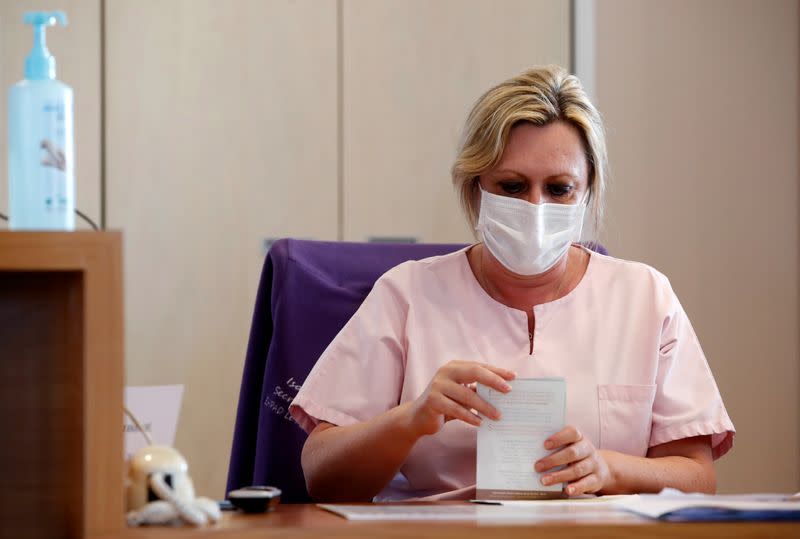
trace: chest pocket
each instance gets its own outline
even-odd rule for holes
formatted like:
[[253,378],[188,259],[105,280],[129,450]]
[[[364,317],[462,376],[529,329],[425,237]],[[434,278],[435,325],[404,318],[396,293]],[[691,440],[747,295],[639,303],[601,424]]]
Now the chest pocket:
[[656,389],[656,385],[598,385],[598,402],[600,425],[600,448],[612,450],[635,456],[645,456],[648,449],[652,422],[652,410]]

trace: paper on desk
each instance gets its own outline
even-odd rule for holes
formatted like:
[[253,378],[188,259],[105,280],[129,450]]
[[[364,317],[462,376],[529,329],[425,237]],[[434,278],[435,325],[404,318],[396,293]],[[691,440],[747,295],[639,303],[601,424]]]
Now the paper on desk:
[[539,500],[504,500],[500,501],[472,500],[476,503],[494,503],[508,507],[570,506],[591,505],[621,506],[631,502],[640,495],[634,494],[628,494],[626,495],[610,495],[598,496],[586,495],[572,498]]
[[566,403],[566,384],[564,378],[538,378],[534,379],[517,379],[511,382],[512,390],[505,394],[479,384],[477,388],[478,395],[498,409],[503,416],[498,422],[485,417],[478,430],[477,453],[477,498],[483,500],[542,499],[563,497],[563,484],[544,486],[540,483],[541,475],[534,470],[534,463],[548,454],[543,445],[544,441],[564,427]]
[[542,501],[541,504],[520,507],[493,505],[489,506],[482,505],[438,504],[425,505],[419,504],[371,504],[355,505],[321,504],[317,506],[353,521],[470,521],[500,523],[536,523],[560,521],[564,522],[587,521],[594,523],[640,522],[641,518],[617,509],[611,505],[600,506],[576,505],[553,505]]
[[[136,416],[144,428],[151,436],[155,444],[173,446],[174,442],[184,385],[163,385],[161,386],[129,386],[125,388],[124,403]],[[124,445],[126,461],[136,451],[146,445],[146,441],[136,427],[128,417],[123,415]]]
[[667,520],[715,520],[725,516],[724,520],[736,520],[735,515],[740,512],[747,520],[769,519],[770,514],[774,516],[785,512],[787,517],[794,513],[794,519],[800,518],[800,497],[795,498],[782,494],[713,495],[697,494],[686,494],[674,489],[664,489],[661,493],[654,495],[641,495],[622,500],[617,507],[651,518]]

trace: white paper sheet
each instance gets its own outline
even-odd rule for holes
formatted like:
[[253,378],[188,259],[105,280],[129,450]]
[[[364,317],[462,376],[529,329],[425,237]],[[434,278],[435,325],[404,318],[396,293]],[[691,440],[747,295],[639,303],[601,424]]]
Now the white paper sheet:
[[471,521],[485,523],[500,523],[517,524],[561,521],[565,522],[588,521],[595,523],[615,523],[642,522],[642,518],[617,509],[612,504],[596,505],[561,503],[554,504],[544,501],[524,506],[432,504],[434,505],[404,504],[389,505],[385,504],[347,505],[333,504],[320,504],[319,507],[353,521]]
[[[163,385],[161,386],[129,386],[125,388],[124,403],[136,416],[144,428],[152,437],[154,444],[173,446],[177,426],[184,385]],[[126,461],[135,451],[147,445],[145,439],[127,416],[123,415],[124,448]]]
[[636,494],[630,494],[626,495],[607,495],[603,496],[585,495],[578,497],[562,499],[542,500],[510,500],[496,501],[474,500],[477,503],[496,503],[508,507],[536,507],[547,506],[551,507],[556,506],[604,505],[611,506],[620,506],[632,503],[640,496]]
[[546,439],[563,428],[565,424],[566,396],[566,384],[564,378],[538,378],[534,379],[517,379],[511,382],[512,390],[505,394],[479,384],[477,388],[478,395],[498,409],[503,416],[498,422],[485,417],[478,430],[477,453],[477,498],[485,500],[530,499],[558,497],[564,488],[562,484],[543,486],[540,481],[541,475],[534,470],[534,463],[548,454],[543,445]]

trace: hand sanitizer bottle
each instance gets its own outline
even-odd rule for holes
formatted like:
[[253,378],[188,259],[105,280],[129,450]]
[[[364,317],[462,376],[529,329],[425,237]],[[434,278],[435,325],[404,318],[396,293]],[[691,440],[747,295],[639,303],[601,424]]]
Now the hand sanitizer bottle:
[[24,22],[33,26],[34,34],[33,47],[25,62],[25,79],[10,88],[8,104],[8,145],[9,227],[16,230],[74,230],[74,216],[75,196],[73,131],[73,92],[70,87],[55,79],[55,59],[46,48],[45,27],[56,24],[67,25],[65,13],[58,12],[29,12],[24,15]]

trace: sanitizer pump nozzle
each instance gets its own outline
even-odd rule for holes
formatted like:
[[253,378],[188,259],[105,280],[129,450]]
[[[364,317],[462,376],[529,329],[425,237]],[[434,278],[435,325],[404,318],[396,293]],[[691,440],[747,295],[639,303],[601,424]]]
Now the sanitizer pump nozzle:
[[23,19],[24,23],[29,24],[33,27],[34,33],[33,47],[25,61],[25,78],[29,80],[51,80],[56,78],[56,61],[47,48],[46,43],[46,27],[58,24],[67,26],[67,18],[64,12],[55,11],[53,12],[30,12],[25,14]]

